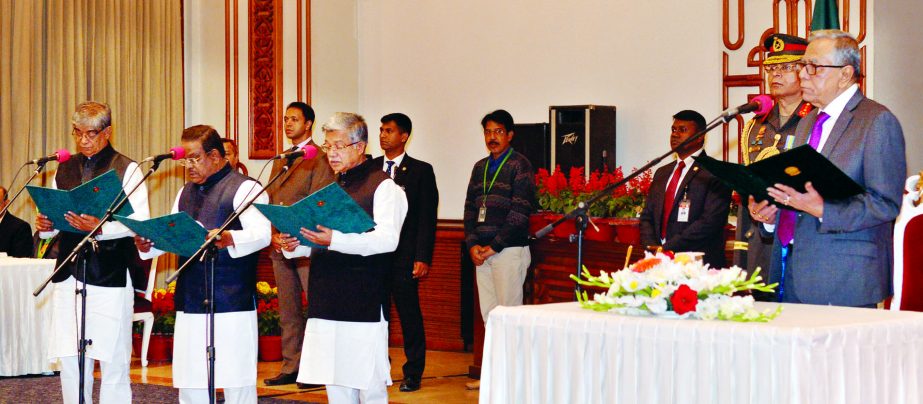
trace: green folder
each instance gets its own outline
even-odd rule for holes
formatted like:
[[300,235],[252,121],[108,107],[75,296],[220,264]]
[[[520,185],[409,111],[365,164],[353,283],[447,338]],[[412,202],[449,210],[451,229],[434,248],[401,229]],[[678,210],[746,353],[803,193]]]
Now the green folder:
[[[121,182],[114,170],[110,170],[70,190],[64,190],[28,185],[26,187],[38,210],[52,221],[56,229],[67,232],[82,234],[89,234],[76,229],[69,225],[64,216],[69,211],[79,214],[87,214],[98,218],[102,218],[115,201],[126,197]],[[126,216],[134,213],[130,203],[125,203],[117,213]]]
[[300,234],[300,228],[316,229],[317,224],[345,233],[362,233],[374,228],[375,223],[369,215],[336,183],[331,183],[290,206],[259,204],[253,204],[280,232],[289,234],[298,238],[302,245],[317,248],[326,248],[310,242]]
[[810,181],[819,194],[825,199],[833,200],[842,199],[865,193],[865,189],[858,184],[826,158],[808,145],[804,145],[759,161],[746,166],[717,160],[707,156],[695,156],[696,161],[703,167],[742,195],[752,195],[758,201],[771,199],[765,189],[779,182],[800,192],[805,193],[805,183]]
[[191,257],[205,241],[208,231],[185,212],[179,212],[168,215],[141,221],[128,218],[124,216],[114,215],[117,220],[140,236],[150,240],[154,243],[154,247],[160,250],[176,254],[183,257]]

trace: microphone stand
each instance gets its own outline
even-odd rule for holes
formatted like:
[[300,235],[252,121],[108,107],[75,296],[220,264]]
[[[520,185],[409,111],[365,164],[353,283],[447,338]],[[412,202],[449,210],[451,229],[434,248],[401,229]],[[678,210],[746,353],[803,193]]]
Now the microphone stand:
[[2,217],[9,209],[12,204],[22,193],[25,189],[25,186],[31,182],[44,168],[47,162],[36,162],[37,166],[27,181],[19,189],[14,196],[0,212],[0,217]]
[[203,303],[206,308],[206,331],[208,335],[208,344],[206,348],[207,362],[209,403],[214,404],[216,395],[215,390],[215,363],[216,359],[214,326],[215,322],[214,287],[214,274],[218,251],[214,243],[220,239],[223,232],[245,211],[255,203],[256,199],[265,192],[274,183],[289,170],[295,158],[288,158],[286,163],[278,173],[259,192],[231,214],[221,227],[201,245],[197,251],[190,257],[171,275],[166,280],[167,285],[174,281],[197,259],[201,262],[208,261],[208,269],[206,291],[206,298]]
[[95,252],[97,245],[94,237],[106,222],[129,201],[129,196],[133,194],[146,180],[151,175],[159,168],[160,162],[156,161],[142,178],[127,194],[108,209],[103,217],[91,232],[85,236],[45,281],[34,290],[33,295],[38,296],[58,273],[70,262],[75,262],[79,255],[81,263],[83,280],[79,289],[75,293],[81,295],[81,308],[80,329],[78,345],[79,404],[85,404],[85,399],[84,393],[85,379],[86,347],[92,344],[92,340],[86,339],[86,323],[87,273],[87,248],[91,246]]
[[[718,126],[729,122],[736,114],[724,113],[715,119],[704,128],[691,136],[674,148],[637,169],[621,180],[604,188],[585,201],[579,202],[576,207],[559,219],[537,231],[529,239],[536,240],[543,237],[549,233],[556,227],[568,220],[575,218],[577,234],[570,234],[569,242],[577,241],[577,253],[576,276],[581,276],[583,265],[583,245],[584,235],[589,219],[587,214],[588,208],[615,190],[641,174],[684,147],[702,137],[708,132]],[[575,299],[582,291],[581,284],[575,283]]]

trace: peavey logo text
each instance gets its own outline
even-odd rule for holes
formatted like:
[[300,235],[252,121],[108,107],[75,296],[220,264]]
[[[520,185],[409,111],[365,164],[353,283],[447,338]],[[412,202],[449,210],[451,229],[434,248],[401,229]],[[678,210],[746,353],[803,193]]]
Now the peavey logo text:
[[578,138],[576,132],[572,132],[565,135],[564,136],[562,140],[562,145],[569,144],[573,144],[575,145]]

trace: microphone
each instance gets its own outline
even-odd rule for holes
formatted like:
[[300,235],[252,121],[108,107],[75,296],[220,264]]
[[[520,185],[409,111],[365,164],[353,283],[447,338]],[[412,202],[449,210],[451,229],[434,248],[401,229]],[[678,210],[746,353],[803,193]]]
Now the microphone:
[[169,152],[145,158],[139,163],[152,162],[158,163],[166,159],[179,160],[185,157],[185,150],[181,147],[172,147]]
[[59,163],[63,163],[69,160],[71,156],[69,151],[65,149],[59,149],[54,153],[45,157],[40,158],[31,160],[26,164],[44,164],[50,161],[58,161]]
[[756,96],[748,103],[727,110],[722,113],[722,117],[726,118],[750,112],[753,112],[757,115],[763,115],[769,112],[774,107],[774,101],[770,96],[763,94]]
[[302,157],[307,160],[312,159],[318,154],[317,148],[312,145],[308,144],[303,147],[299,149],[292,151],[281,153],[272,158],[272,160],[289,159],[294,159],[298,157]]

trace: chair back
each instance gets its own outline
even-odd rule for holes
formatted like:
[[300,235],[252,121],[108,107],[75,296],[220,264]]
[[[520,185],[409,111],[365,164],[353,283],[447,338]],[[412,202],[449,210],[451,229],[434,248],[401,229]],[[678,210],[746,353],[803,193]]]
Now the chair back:
[[151,261],[151,265],[148,278],[147,285],[144,296],[146,300],[151,301],[155,283],[156,279],[157,269],[158,257],[154,257]]
[[894,269],[893,280],[894,296],[890,306],[891,310],[923,311],[923,251],[920,247],[923,243],[923,204],[919,204],[921,193],[921,175],[915,175],[908,178],[905,184],[905,192],[900,213],[895,223],[894,234]]

